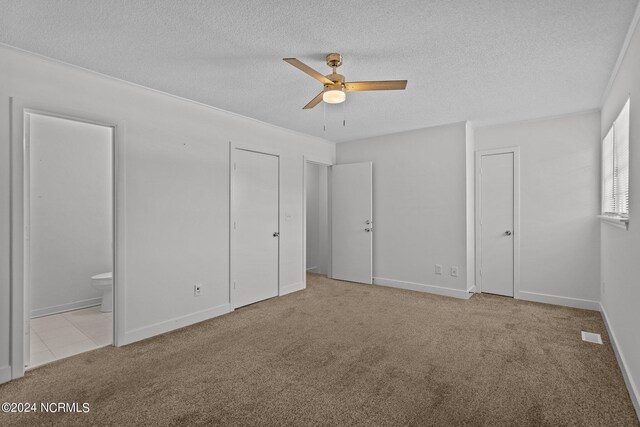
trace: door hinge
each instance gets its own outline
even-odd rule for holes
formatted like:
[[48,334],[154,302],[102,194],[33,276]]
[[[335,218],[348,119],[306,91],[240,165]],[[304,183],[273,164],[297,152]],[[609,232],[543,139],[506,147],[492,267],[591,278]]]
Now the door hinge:
[[236,283],[234,280],[233,285],[234,291],[236,288]]
[[236,229],[236,223],[234,220],[233,227],[235,231]]
[[234,170],[238,169],[237,168],[237,165],[234,161]]

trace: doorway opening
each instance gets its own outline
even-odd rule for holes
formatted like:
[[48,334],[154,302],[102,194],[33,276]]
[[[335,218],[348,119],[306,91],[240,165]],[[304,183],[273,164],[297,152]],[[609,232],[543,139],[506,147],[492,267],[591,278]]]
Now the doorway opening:
[[305,258],[305,270],[307,274],[313,274],[331,277],[331,250],[329,222],[330,215],[329,192],[329,166],[321,164],[305,161],[305,233],[306,237]]
[[24,216],[25,232],[24,251],[25,367],[31,368],[113,343],[114,267],[114,127],[40,112],[25,111],[24,166]]

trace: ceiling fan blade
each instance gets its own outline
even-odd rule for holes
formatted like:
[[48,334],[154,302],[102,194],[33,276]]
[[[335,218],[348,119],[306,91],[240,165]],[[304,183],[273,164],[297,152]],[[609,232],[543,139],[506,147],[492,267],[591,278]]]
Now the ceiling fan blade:
[[319,103],[323,100],[323,93],[325,92],[320,92],[317,96],[312,99],[308,104],[303,107],[303,109],[309,109],[313,108]]
[[319,81],[324,84],[335,84],[319,72],[313,69],[307,65],[300,61],[295,58],[284,58],[282,59],[297,68]]
[[349,92],[356,91],[362,91],[385,90],[404,90],[407,84],[407,80],[393,80],[389,81],[374,81],[352,82],[345,82],[345,91]]

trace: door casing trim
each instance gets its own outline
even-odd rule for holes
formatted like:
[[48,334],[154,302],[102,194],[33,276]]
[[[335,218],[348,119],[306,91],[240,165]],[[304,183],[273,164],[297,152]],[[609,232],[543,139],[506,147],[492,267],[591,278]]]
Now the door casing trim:
[[117,347],[124,344],[124,333],[125,315],[124,306],[126,289],[125,238],[125,160],[124,155],[125,133],[125,121],[112,117],[106,117],[72,109],[60,104],[52,104],[25,98],[9,97],[10,143],[10,273],[11,298],[10,353],[11,377],[15,379],[25,375],[25,318],[27,314],[25,308],[25,225],[24,221],[25,207],[24,175],[25,171],[25,137],[24,133],[26,114],[38,114],[112,128],[112,168],[113,254],[113,346]]

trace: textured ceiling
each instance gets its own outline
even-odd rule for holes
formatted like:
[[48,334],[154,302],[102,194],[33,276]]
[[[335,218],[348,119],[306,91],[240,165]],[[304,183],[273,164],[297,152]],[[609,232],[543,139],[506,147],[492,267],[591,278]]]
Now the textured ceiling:
[[[321,1],[299,1],[71,0],[0,0],[0,42],[290,129],[336,141],[343,141],[464,120],[487,122],[516,120],[559,114],[598,107],[639,0],[551,0]],[[281,60],[285,57],[296,57],[325,74],[330,70],[324,63],[324,54],[335,51],[344,54],[344,65],[338,70],[350,80],[409,79],[406,91],[349,93],[346,105],[320,106],[304,111],[300,108],[321,90],[321,84]],[[344,114],[348,125],[341,126]]]

